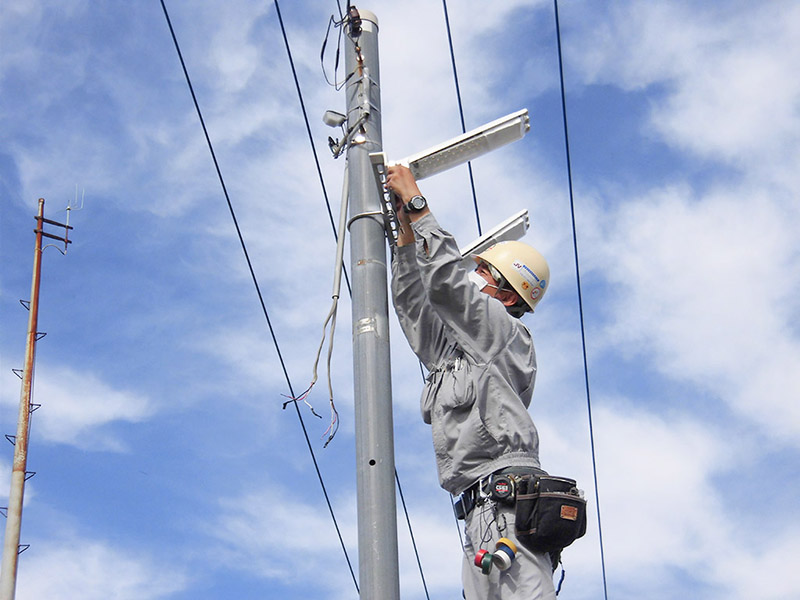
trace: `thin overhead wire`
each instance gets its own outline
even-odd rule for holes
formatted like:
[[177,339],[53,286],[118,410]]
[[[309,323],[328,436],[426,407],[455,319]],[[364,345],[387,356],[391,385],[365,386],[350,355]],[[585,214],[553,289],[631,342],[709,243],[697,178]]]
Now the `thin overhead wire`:
[[[560,27],[558,11],[558,1],[554,0],[561,94],[563,120],[572,226],[578,296],[585,386],[587,405],[597,514],[604,596],[605,600],[608,599],[606,570],[605,565],[596,457],[591,406],[591,398],[588,369],[588,365],[580,272],[579,254],[578,250],[571,163],[565,93]],[[459,83],[448,11],[446,0],[442,0],[456,90],[462,127],[462,132],[466,131]],[[469,172],[479,236],[482,232],[471,163],[468,163]]]
[[[160,0],[167,24],[187,82],[212,158],[247,264],[279,359],[290,394],[294,397],[293,387],[266,307],[238,221],[224,181],[208,131],[175,33],[164,0]],[[302,415],[295,402],[295,407],[315,469],[347,562],[357,591],[358,583],[329,497],[324,482]]]
[[578,299],[584,371],[584,375],[593,470],[600,550],[604,597],[607,600],[608,596],[602,530],[595,445],[594,438],[586,342],[579,257],[577,238],[573,187],[565,90],[562,49],[558,5],[558,0],[554,0],[555,25],[557,41],[563,122],[570,204]]
[[[305,105],[291,51],[286,31],[280,10],[278,0],[274,0],[274,4],[278,18],[294,81],[300,104],[301,110],[304,120],[306,129],[313,155],[319,180],[322,190],[334,237],[338,242],[338,234],[326,189],[323,176],[312,133]],[[352,292],[346,269],[343,268],[348,291]]]
[[[458,103],[462,133],[466,133],[465,121],[456,64],[452,37],[446,0],[442,0],[451,59]],[[469,160],[467,164],[468,169],[478,232],[479,237],[483,234],[481,225],[476,192],[471,162]]]
[[395,477],[399,494],[406,519],[412,544],[419,570],[424,591],[427,599],[430,600],[430,598],[426,582],[423,571],[414,533],[412,529],[410,519],[400,481],[399,476],[395,468]]

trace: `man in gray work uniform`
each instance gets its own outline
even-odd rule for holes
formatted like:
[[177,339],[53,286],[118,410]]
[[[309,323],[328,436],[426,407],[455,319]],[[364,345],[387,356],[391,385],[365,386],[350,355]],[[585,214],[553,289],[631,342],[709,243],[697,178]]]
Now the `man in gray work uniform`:
[[[397,197],[396,205],[401,227],[392,266],[392,291],[395,310],[410,345],[429,372],[420,404],[424,421],[430,424],[441,486],[462,501],[466,516],[462,578],[466,600],[551,600],[555,598],[550,557],[545,553],[531,553],[517,541],[514,529],[514,505],[486,497],[493,477],[541,472],[538,454],[538,435],[528,411],[536,373],[536,360],[531,333],[518,317],[533,310],[548,286],[549,272],[546,261],[536,250],[520,242],[501,242],[474,258],[479,265],[474,273],[466,270],[454,238],[440,227],[423,198],[410,170],[401,166],[388,167],[387,186]],[[496,553],[498,539],[510,540],[515,548],[511,565],[499,563],[504,569],[494,568],[486,554]]]

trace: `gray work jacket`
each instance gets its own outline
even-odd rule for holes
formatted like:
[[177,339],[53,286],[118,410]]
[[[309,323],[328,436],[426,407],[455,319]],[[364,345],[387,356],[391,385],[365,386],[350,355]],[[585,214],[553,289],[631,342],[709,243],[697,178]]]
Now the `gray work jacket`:
[[481,292],[469,281],[455,239],[440,227],[430,213],[412,224],[416,239],[416,244],[396,248],[392,263],[392,295],[399,321],[412,349],[429,371],[421,399],[422,419],[432,426],[433,441],[441,486],[452,494],[458,494],[479,479],[497,470],[512,466],[539,467],[537,431],[527,410],[531,400],[536,372],[536,359],[530,331],[520,320],[509,315],[501,302]]

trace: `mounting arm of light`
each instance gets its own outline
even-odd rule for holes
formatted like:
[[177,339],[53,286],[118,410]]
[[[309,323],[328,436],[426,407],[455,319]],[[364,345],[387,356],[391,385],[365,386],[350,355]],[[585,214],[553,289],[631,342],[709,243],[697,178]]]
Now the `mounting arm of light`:
[[[463,260],[471,262],[471,257],[482,252],[497,242],[513,240],[517,240],[524,236],[530,224],[527,210],[522,210],[501,223],[460,250]],[[475,265],[470,265],[470,270]]]
[[323,122],[331,127],[342,126],[343,137],[341,142],[329,136],[328,143],[334,158],[338,158],[346,149],[351,144],[364,143],[363,134],[361,127],[368,117],[368,113],[363,113],[353,126],[346,130],[344,127],[347,117],[336,112],[328,110],[323,117]]
[[368,67],[363,67],[361,76],[355,83],[357,87],[358,108],[360,115],[356,121],[345,129],[345,125],[349,124],[350,118],[337,112],[329,110],[324,113],[322,122],[331,127],[342,127],[343,137],[341,141],[328,137],[328,144],[334,158],[338,158],[350,145],[364,144],[367,140],[363,126],[369,117],[372,111],[369,91],[371,82]]
[[530,121],[527,109],[523,109],[486,124],[457,137],[419,153],[400,160],[393,163],[409,167],[416,180],[420,180],[471,160],[498,148],[520,139],[530,130]]

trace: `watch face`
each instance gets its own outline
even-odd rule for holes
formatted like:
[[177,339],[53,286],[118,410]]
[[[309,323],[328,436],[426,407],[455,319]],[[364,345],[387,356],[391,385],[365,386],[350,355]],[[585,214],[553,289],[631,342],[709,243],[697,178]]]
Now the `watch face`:
[[414,210],[422,210],[426,205],[426,201],[424,197],[420,196],[414,196],[409,203]]

